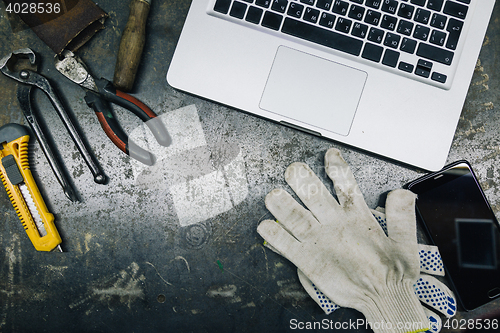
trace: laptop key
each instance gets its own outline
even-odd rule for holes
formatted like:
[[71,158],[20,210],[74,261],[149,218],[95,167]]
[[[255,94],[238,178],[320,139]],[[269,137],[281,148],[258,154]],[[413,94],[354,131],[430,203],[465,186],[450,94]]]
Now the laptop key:
[[417,64],[417,68],[418,67],[424,68],[430,71],[432,69],[433,63],[422,59],[420,59]]
[[444,13],[461,19],[465,19],[466,13],[467,15],[468,7],[465,5],[463,5],[456,2],[448,1],[447,1],[443,10]]
[[430,9],[440,12],[443,5],[444,1],[444,0],[429,0],[427,4],[427,8]]
[[429,22],[431,14],[431,12],[427,10],[421,9],[423,8],[418,8],[415,14],[414,19],[416,21],[420,23],[426,24]]
[[396,14],[396,10],[398,5],[398,2],[395,0],[384,0],[382,6],[381,10],[388,13],[392,14]]
[[398,15],[399,16],[407,19],[411,19],[413,15],[414,10],[414,6],[402,3],[399,8]]
[[355,22],[357,23],[354,23],[351,33],[354,36],[365,39],[366,36],[368,28],[368,26],[361,23]]
[[402,51],[407,53],[412,54],[415,52],[417,44],[417,41],[404,37],[401,44],[400,49]]
[[251,6],[248,10],[245,20],[251,23],[258,24],[259,24],[262,17],[263,11],[263,9]]
[[271,1],[272,0],[256,0],[255,4],[258,6],[264,7],[265,8],[269,8]]
[[345,1],[339,0],[335,0],[334,2],[332,11],[335,13],[342,15],[346,15],[347,11],[348,11],[349,3],[348,3]]
[[413,71],[414,66],[411,64],[404,62],[400,62],[398,69],[399,69],[405,72],[412,73]]
[[385,29],[391,30],[391,31],[395,30],[397,22],[397,18],[392,16],[386,15],[385,14],[382,20],[380,26]]
[[332,31],[331,31],[312,25],[287,17],[285,20],[281,31],[286,34],[290,35],[340,51],[357,56],[359,56],[363,45],[362,41],[352,37]]
[[335,20],[335,15],[327,13],[322,13],[321,16],[319,23],[321,25],[328,28],[333,28]]
[[358,20],[360,20],[362,19],[365,12],[365,8],[361,6],[356,5],[352,5],[349,11],[348,17]]
[[289,7],[289,8],[287,12],[288,15],[293,16],[297,18],[301,18],[304,8],[304,6],[300,4],[292,2]]
[[427,0],[411,0],[411,3],[414,4],[421,6],[424,6],[426,1]]
[[383,51],[383,47],[369,43],[366,43],[362,55],[363,58],[376,62],[379,62],[382,56]]
[[447,17],[443,15],[438,14],[434,13],[436,14],[433,14],[430,24],[433,27],[441,29],[444,29],[446,25]]
[[318,0],[316,4],[316,7],[329,11],[332,5],[333,0]]
[[418,25],[416,25],[415,30],[413,34],[413,37],[420,40],[425,41],[426,41],[430,33],[430,28],[424,26]]
[[316,23],[318,20],[320,13],[320,11],[316,9],[310,8],[312,7],[307,7],[305,10],[303,19],[306,21],[313,23]]
[[412,22],[403,20],[400,20],[399,24],[398,25],[397,32],[410,36],[412,32],[414,24]]
[[288,0],[273,0],[273,5],[272,3],[271,9],[280,13],[284,13],[286,9],[288,4]]
[[434,72],[431,77],[432,80],[442,83],[446,83],[447,77],[446,75],[436,72]]
[[430,71],[426,70],[428,69],[421,68],[417,66],[417,68],[415,70],[415,74],[422,77],[427,78],[430,76]]
[[232,0],[217,0],[214,6],[214,11],[221,12],[219,13],[227,14],[231,5]]
[[433,44],[440,46],[443,46],[445,42],[446,38],[446,33],[441,31],[435,30],[433,30],[429,41]]
[[244,18],[247,7],[247,5],[243,3],[236,1],[235,1],[232,6],[229,15],[230,13],[230,16],[240,19],[242,19]]
[[462,31],[463,26],[463,22],[455,19],[454,18],[450,18],[446,29],[449,33],[448,39],[446,43],[446,47],[450,49],[455,50],[457,46],[460,35]]
[[380,5],[381,1],[382,0],[366,0],[365,5],[372,8],[378,9]]
[[396,67],[399,59],[400,53],[396,51],[389,49],[387,49],[382,60],[382,64],[394,68]]
[[383,39],[384,35],[384,31],[380,29],[374,28],[372,27],[369,32],[368,36],[368,40],[377,43],[381,43]]
[[381,13],[372,10],[368,10],[366,14],[364,22],[377,26],[379,23],[381,17]]
[[401,36],[398,35],[390,32],[389,31],[386,35],[384,42],[384,45],[393,48],[398,48],[400,40],[401,40]]
[[351,27],[352,23],[352,21],[341,17],[337,20],[337,23],[335,27],[335,30],[346,33],[348,33]]
[[451,65],[453,59],[454,53],[450,51],[424,43],[420,43],[417,50],[416,54],[420,57],[438,62],[447,65]]
[[262,21],[261,25],[267,28],[269,28],[275,30],[279,30],[283,17],[280,15],[276,13],[268,11],[266,11],[262,20]]

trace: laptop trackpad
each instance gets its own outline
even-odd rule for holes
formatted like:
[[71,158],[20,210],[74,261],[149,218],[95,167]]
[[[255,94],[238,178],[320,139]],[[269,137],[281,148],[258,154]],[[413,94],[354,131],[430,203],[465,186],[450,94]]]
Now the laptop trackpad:
[[278,49],[260,104],[260,108],[294,120],[346,136],[349,132],[367,77],[366,72],[305,53],[281,45]]

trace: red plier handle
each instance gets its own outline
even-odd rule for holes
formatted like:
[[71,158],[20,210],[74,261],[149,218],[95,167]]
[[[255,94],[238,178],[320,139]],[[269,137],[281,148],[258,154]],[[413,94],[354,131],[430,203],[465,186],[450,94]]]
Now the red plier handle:
[[118,148],[128,155],[140,161],[145,164],[150,165],[154,164],[154,158],[150,153],[129,141],[126,133],[122,130],[108,105],[105,100],[121,106],[131,111],[143,121],[149,127],[159,144],[163,146],[167,146],[171,143],[171,139],[165,127],[154,112],[143,103],[134,97],[118,90],[114,87],[110,81],[104,79],[96,80],[96,84],[99,91],[98,93],[88,90],[85,99],[88,105],[93,108],[105,133]]

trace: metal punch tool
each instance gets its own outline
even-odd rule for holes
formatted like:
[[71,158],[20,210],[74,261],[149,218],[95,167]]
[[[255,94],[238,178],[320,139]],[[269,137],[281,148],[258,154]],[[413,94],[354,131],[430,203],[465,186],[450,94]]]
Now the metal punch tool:
[[[82,137],[63,106],[49,82],[46,78],[36,72],[36,56],[33,50],[26,48],[15,51],[0,60],[0,71],[5,75],[21,83],[18,87],[17,94],[20,105],[25,117],[36,136],[39,143],[58,181],[63,188],[64,192],[69,199],[73,201],[78,201],[75,192],[66,178],[57,159],[54,154],[50,144],[40,126],[36,114],[33,109],[31,103],[31,96],[32,86],[41,89],[48,97],[90,170],[96,183],[103,184],[106,182],[106,177],[101,169],[95,161],[84,143]],[[22,69],[16,70],[14,67],[18,61],[24,58],[28,58],[32,69]]]

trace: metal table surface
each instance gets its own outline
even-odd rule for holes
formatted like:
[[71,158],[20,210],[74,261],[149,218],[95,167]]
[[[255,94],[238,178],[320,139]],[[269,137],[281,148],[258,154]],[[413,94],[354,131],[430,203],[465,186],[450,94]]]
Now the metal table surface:
[[[175,137],[186,145],[175,147],[158,162],[160,167],[151,172],[133,162],[113,145],[101,129],[96,117],[83,100],[85,92],[58,73],[53,66],[53,52],[26,27],[8,18],[0,1],[0,57],[25,46],[34,49],[41,60],[41,73],[49,79],[86,137],[87,142],[109,179],[106,185],[96,184],[46,97],[38,90],[34,95],[34,103],[56,145],[81,201],[74,204],[66,199],[37,143],[32,139],[30,146],[30,162],[36,179],[63,240],[64,253],[35,252],[4,190],[0,195],[0,332],[144,332],[271,332],[292,331],[291,320],[314,323],[325,319],[339,322],[364,318],[352,309],[340,309],[327,317],[300,286],[294,265],[264,247],[256,228],[259,221],[271,217],[264,204],[264,196],[275,187],[285,187],[283,172],[290,163],[300,161],[308,163],[330,187],[322,168],[324,154],[329,147],[338,147],[352,169],[369,206],[375,209],[381,193],[394,189],[423,174],[421,170],[397,164],[334,142],[306,134],[173,89],[166,82],[165,77],[190,4],[189,0],[154,0],[147,24],[147,39],[133,94],[177,126]],[[498,110],[500,103],[500,8],[497,4],[491,20],[449,156],[449,162],[465,158],[472,163],[495,213],[500,217],[500,114]],[[105,28],[77,52],[96,76],[112,79],[121,33],[128,18],[128,5],[118,1],[102,0],[97,4],[109,14]],[[25,124],[16,96],[17,83],[0,74],[0,125],[12,122]],[[141,135],[141,121],[115,106],[115,112],[126,132]],[[456,319],[478,318],[498,310],[500,300],[471,312],[458,312]],[[189,186],[190,196],[181,195],[181,186]],[[346,331],[366,332],[365,327]],[[188,149],[195,140],[199,148]],[[202,209],[191,210],[190,204]]]

